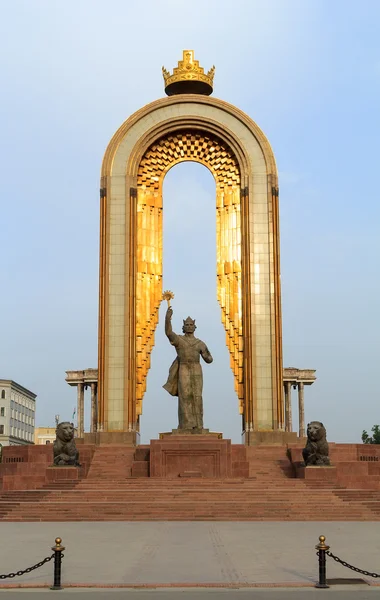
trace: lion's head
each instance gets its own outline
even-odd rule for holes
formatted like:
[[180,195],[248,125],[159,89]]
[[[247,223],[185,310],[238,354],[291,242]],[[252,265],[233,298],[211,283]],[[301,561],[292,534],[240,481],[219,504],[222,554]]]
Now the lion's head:
[[68,422],[62,422],[57,425],[56,432],[56,434],[57,438],[66,443],[70,441],[74,438],[74,428],[72,423]]
[[307,429],[307,437],[309,440],[313,442],[317,442],[321,440],[326,439],[326,430],[322,422],[314,421],[308,424]]

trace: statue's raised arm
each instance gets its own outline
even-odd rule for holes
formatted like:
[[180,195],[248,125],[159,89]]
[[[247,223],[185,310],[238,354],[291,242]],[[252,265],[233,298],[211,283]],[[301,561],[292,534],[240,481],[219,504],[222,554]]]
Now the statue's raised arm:
[[173,309],[169,306],[166,313],[165,320],[165,333],[172,345],[177,346],[179,342],[179,338],[177,334],[173,332],[172,325],[171,321],[173,313]]

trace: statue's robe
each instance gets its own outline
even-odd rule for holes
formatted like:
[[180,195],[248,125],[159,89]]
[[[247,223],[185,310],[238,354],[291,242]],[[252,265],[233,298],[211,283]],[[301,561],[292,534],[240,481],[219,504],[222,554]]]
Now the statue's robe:
[[174,396],[178,396],[178,407],[179,429],[203,429],[203,402],[202,398],[203,382],[202,368],[200,364],[200,355],[207,363],[211,363],[213,359],[206,345],[200,340],[192,336],[178,335],[172,332],[169,338],[172,345],[176,347],[177,357],[170,367],[168,379],[163,388]]

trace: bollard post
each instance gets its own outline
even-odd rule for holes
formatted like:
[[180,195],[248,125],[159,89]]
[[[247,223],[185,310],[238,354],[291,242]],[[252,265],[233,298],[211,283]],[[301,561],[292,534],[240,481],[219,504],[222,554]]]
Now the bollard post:
[[61,544],[62,540],[58,536],[55,540],[55,546],[51,548],[54,552],[54,581],[53,586],[49,589],[54,590],[59,590],[63,589],[61,585],[61,571],[62,553],[65,549]]
[[326,551],[328,551],[330,547],[325,544],[325,536],[321,535],[319,538],[319,544],[317,544],[315,548],[318,550],[319,572],[319,580],[315,587],[318,588],[325,588],[323,589],[329,588],[326,581]]

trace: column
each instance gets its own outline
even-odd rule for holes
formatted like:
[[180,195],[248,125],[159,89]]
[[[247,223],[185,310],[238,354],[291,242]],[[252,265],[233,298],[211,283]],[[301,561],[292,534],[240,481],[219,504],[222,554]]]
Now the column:
[[92,432],[96,432],[97,430],[97,383],[93,382],[95,383],[91,383],[91,427],[90,431]]
[[78,383],[77,388],[77,412],[78,436],[79,438],[83,437],[84,429],[84,383]]
[[292,416],[291,393],[291,382],[287,381],[285,383],[284,381],[285,397],[285,431],[288,432],[292,432]]
[[298,391],[299,413],[299,437],[305,437],[305,428],[304,407],[304,383],[300,382],[298,384]]

